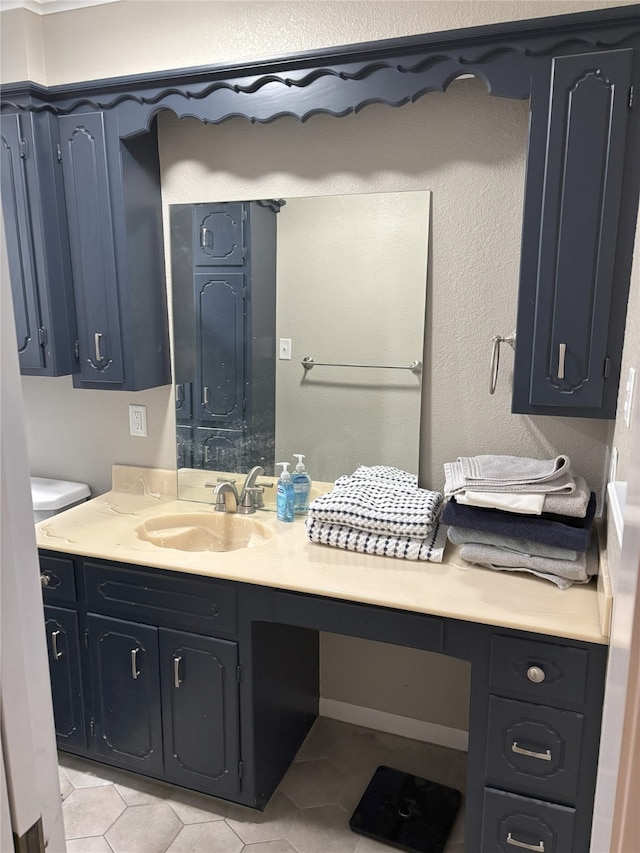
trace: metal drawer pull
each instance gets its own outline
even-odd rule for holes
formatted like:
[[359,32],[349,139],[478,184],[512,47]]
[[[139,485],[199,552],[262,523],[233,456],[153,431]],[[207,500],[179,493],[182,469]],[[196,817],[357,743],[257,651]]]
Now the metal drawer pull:
[[100,341],[102,337],[102,333],[96,332],[94,336],[95,358],[98,365],[103,359],[100,349]]
[[209,390],[207,386],[203,386],[203,405],[207,406],[209,402],[208,398],[208,394]]
[[177,690],[182,682],[179,676],[179,669],[181,661],[181,656],[176,656],[173,661],[174,663],[174,685]]
[[201,247],[204,251],[207,247],[207,236],[208,230],[206,226],[202,226],[201,231]]
[[566,348],[566,344],[560,342],[559,346],[558,365],[558,379],[565,379],[565,364]]
[[131,671],[132,677],[135,681],[141,673],[137,668],[137,654],[140,649],[136,648],[131,650]]
[[57,639],[61,632],[59,630],[52,632],[51,638],[52,640],[52,648],[54,659],[56,660],[60,659],[63,655],[62,651],[58,651],[57,643]]
[[552,761],[551,751],[548,749],[543,753],[532,751],[527,750],[519,747],[517,742],[513,742],[511,748],[512,752],[518,754],[523,755],[541,760],[548,761]]
[[42,587],[47,587],[50,583],[50,578],[45,574],[41,574],[40,577]]
[[536,683],[540,683],[544,681],[546,677],[544,670],[541,667],[533,666],[527,669],[527,677],[531,682]]
[[512,846],[531,851],[535,851],[535,853],[544,853],[545,849],[544,842],[540,841],[537,845],[533,845],[523,842],[517,840],[513,838],[510,831],[507,836],[507,844]]

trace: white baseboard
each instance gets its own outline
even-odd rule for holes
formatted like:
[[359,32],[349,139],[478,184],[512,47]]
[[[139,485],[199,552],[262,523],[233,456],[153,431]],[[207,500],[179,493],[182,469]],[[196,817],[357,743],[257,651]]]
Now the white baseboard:
[[321,697],[319,703],[319,712],[321,716],[425,742],[436,744],[463,751],[468,751],[468,732],[440,725],[351,704]]

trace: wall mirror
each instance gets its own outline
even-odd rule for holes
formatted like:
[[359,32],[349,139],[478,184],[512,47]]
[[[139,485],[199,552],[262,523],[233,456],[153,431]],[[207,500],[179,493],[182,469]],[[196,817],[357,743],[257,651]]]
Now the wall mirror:
[[222,476],[237,475],[239,484],[249,468],[261,464],[267,477],[277,474],[273,463],[287,461],[293,470],[295,453],[302,453],[312,480],[330,482],[362,465],[389,464],[417,473],[430,211],[430,192],[400,192],[170,205],[171,257],[179,498],[211,502],[211,490],[204,486]]

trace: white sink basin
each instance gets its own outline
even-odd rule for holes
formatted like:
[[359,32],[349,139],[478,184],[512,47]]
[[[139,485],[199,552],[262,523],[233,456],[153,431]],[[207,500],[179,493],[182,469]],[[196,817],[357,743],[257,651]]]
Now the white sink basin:
[[139,538],[158,547],[193,552],[202,551],[225,552],[258,546],[274,536],[273,530],[258,520],[230,513],[196,512],[156,516],[146,520],[136,527],[136,533]]

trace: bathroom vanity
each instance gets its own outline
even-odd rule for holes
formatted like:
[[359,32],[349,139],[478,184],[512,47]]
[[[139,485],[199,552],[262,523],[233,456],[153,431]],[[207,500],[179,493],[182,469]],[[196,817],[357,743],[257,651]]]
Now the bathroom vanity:
[[[241,539],[237,516],[174,498],[160,474],[114,466],[114,490],[37,526],[58,741],[61,749],[257,808],[265,806],[318,713],[318,631],[326,631],[428,650],[471,662],[472,671],[465,835],[469,850],[495,851],[517,846],[559,853],[588,851],[607,655],[607,598],[595,582],[563,591],[535,577],[480,569],[466,564],[449,544],[443,563],[415,563],[348,552],[309,543],[301,520],[289,525],[278,523],[274,513],[259,512],[245,520],[256,534]],[[228,533],[225,552],[183,550],[189,542],[175,539],[195,525],[194,512],[201,526]],[[170,548],[149,540],[149,530],[168,530]]]

